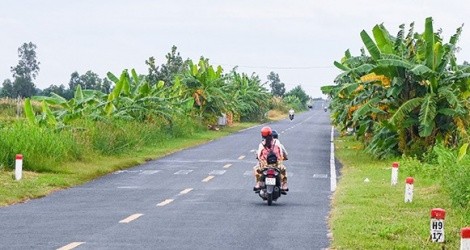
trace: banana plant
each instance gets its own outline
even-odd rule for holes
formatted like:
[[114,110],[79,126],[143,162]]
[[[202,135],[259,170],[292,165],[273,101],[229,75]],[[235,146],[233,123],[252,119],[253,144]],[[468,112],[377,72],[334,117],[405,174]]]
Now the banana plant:
[[233,70],[229,75],[227,86],[227,92],[230,97],[227,101],[227,106],[231,112],[238,114],[241,120],[245,120],[254,119],[261,120],[268,107],[269,101],[271,97],[268,91],[261,82],[258,76],[254,75],[249,76],[244,73],[240,74]]
[[185,86],[185,97],[192,97],[194,101],[194,107],[197,116],[201,117],[210,123],[215,122],[216,118],[225,112],[229,111],[227,100],[229,98],[226,91],[227,87],[225,83],[227,77],[222,74],[223,70],[221,66],[218,66],[215,70],[212,65],[210,65],[207,59],[201,58],[197,64],[195,64],[191,61],[188,62],[188,70],[186,70],[182,80]]
[[182,86],[178,80],[170,87],[165,87],[163,80],[151,85],[144,76],[139,76],[133,69],[129,75],[127,70],[124,70],[119,78],[108,72],[108,77],[114,82],[116,87],[113,90],[106,98],[103,109],[107,116],[111,116],[124,117],[130,119],[145,120],[151,117],[162,117],[169,120],[174,115],[183,115],[185,108],[192,101],[181,97],[182,90]]
[[[404,140],[404,142],[393,145],[399,145],[401,153],[405,151],[413,139],[432,144],[438,137],[454,137],[459,136],[458,131],[463,131],[468,122],[468,109],[465,102],[469,87],[469,75],[468,68],[456,64],[455,52],[456,44],[460,36],[462,27],[458,28],[456,34],[452,36],[448,43],[443,43],[439,33],[433,31],[432,18],[427,18],[425,22],[425,31],[421,34],[414,33],[414,23],[411,24],[408,35],[404,36],[405,30],[404,25],[400,25],[400,29],[396,37],[391,36],[383,25],[377,25],[372,29],[373,37],[363,30],[360,35],[369,54],[355,57],[350,55],[348,50],[341,62],[333,63],[344,72],[336,78],[337,86],[326,86],[322,88],[323,92],[330,95],[334,109],[333,118],[345,127],[353,125],[360,128],[363,132],[362,136],[372,133],[380,138],[390,140],[390,135],[396,132],[395,140]],[[392,145],[379,140],[369,140],[375,152],[379,152],[377,145]],[[381,129],[388,131],[386,137],[382,137]]]

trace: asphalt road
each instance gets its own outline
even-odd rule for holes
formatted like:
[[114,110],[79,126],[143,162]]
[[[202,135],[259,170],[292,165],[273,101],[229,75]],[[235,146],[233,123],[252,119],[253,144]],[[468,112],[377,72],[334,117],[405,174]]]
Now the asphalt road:
[[289,193],[269,206],[252,191],[254,180],[251,169],[256,163],[254,151],[260,141],[260,126],[248,129],[203,145],[187,149],[124,171],[119,171],[81,186],[56,192],[46,197],[19,204],[0,208],[0,249],[326,249],[329,245],[327,218],[330,207],[330,139],[331,127],[328,115],[317,102],[312,110],[297,115],[293,121],[285,119],[268,125],[278,131],[281,141],[289,153],[289,160],[284,163],[288,167]]

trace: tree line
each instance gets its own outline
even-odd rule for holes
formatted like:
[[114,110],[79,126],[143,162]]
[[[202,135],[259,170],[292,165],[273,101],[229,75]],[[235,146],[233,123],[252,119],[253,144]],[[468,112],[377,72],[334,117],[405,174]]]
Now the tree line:
[[[19,58],[18,65],[11,67],[13,81],[9,79],[5,79],[0,90],[0,97],[20,98],[29,97],[37,95],[44,96],[49,96],[54,93],[68,99],[73,98],[75,89],[79,86],[84,90],[97,90],[109,95],[114,86],[112,81],[106,77],[102,78],[96,73],[91,70],[81,74],[76,71],[71,74],[67,85],[62,84],[58,85],[53,84],[44,89],[37,88],[34,82],[40,71],[40,63],[37,58],[36,51],[37,47],[34,43],[30,42],[24,44],[18,48],[18,54]],[[175,76],[182,75],[188,66],[189,59],[184,60],[179,53],[176,46],[172,46],[171,51],[165,56],[166,62],[158,66],[154,56],[147,59],[145,63],[148,67],[148,72],[145,78],[150,82],[164,81],[165,86],[171,86],[175,80]],[[287,96],[295,96],[299,98],[304,105],[310,98],[299,85],[292,90],[286,93],[285,85],[280,79],[278,73],[271,72],[267,77],[272,96],[282,97]]]

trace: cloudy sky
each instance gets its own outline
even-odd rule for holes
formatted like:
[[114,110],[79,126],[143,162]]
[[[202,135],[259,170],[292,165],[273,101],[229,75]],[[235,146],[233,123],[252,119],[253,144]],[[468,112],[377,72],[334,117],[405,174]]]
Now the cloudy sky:
[[[363,29],[370,33],[374,25],[382,23],[392,35],[397,35],[399,24],[405,24],[407,28],[411,22],[415,22],[415,31],[424,32],[424,18],[432,16],[434,20],[434,29],[442,28],[445,41],[449,39],[461,25],[469,20],[470,7],[465,1],[449,0],[395,0],[391,1],[369,0],[332,0],[328,1],[310,0],[272,0],[268,1],[252,0],[167,0],[0,0],[0,82],[12,78],[11,67],[17,65],[19,59],[17,50],[24,42],[32,42],[37,45],[37,56],[40,63],[40,72],[35,81],[36,86],[43,89],[53,84],[68,86],[70,75],[75,71],[81,74],[91,70],[103,78],[108,71],[118,75],[124,69],[134,69],[143,75],[148,71],[145,62],[151,56],[155,57],[158,65],[165,63],[165,56],[174,44],[183,58],[197,61],[201,55],[209,59],[211,64],[220,65],[227,71],[238,65],[238,72],[255,73],[265,82],[270,71],[277,73],[288,91],[299,84],[311,97],[322,97],[320,86],[331,84],[339,72],[333,65],[334,60],[340,60],[348,48],[354,55],[358,55],[362,44],[359,34]],[[470,61],[470,32],[465,25],[459,44],[461,50],[457,55],[459,62]]]

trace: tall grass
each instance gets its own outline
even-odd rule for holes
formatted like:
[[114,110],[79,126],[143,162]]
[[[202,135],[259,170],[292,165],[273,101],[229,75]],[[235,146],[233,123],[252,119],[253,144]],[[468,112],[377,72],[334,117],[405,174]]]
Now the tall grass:
[[60,163],[80,158],[82,154],[82,147],[76,143],[72,134],[67,131],[56,131],[52,129],[33,126],[22,120],[19,120],[11,125],[0,128],[0,162],[4,163],[7,168],[13,168],[15,163],[15,154],[23,154],[23,169],[38,172],[52,172],[59,171]]
[[202,131],[202,126],[188,117],[174,117],[170,122],[163,119],[159,119],[147,122],[130,121],[117,119],[113,120],[91,121],[78,121],[72,125],[81,129],[76,134],[76,140],[91,152],[104,156],[117,155],[128,153],[146,146],[157,146],[175,138],[182,138],[190,136],[197,132]]

